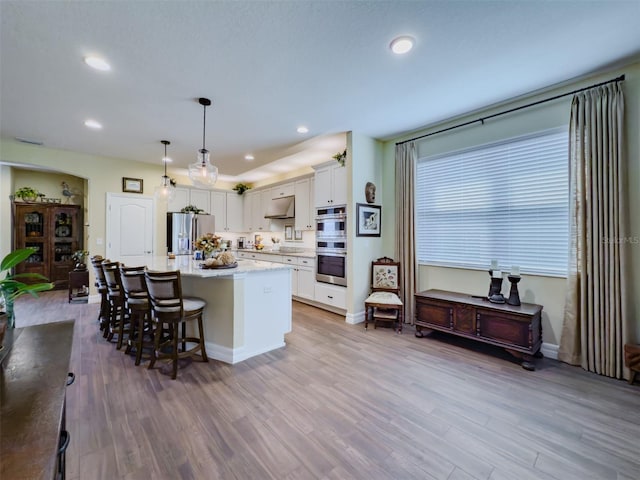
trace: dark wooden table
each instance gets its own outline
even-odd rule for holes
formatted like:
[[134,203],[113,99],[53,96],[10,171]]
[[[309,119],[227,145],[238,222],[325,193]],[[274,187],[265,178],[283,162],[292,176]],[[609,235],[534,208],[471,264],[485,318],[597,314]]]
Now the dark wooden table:
[[0,379],[0,479],[55,479],[59,439],[64,416],[65,396],[73,336],[74,320],[17,329],[13,331],[13,343],[1,364]]

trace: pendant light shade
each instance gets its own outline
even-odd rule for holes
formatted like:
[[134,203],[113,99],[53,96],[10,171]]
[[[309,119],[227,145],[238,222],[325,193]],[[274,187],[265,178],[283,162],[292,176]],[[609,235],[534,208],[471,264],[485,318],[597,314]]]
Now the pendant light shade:
[[197,161],[189,165],[189,177],[194,186],[208,188],[213,187],[217,180],[218,176],[218,168],[210,163],[209,156],[209,152],[205,146],[206,120],[206,107],[211,105],[211,101],[206,98],[199,98],[199,102],[203,107],[203,142],[202,149],[199,150]]
[[163,159],[164,167],[164,174],[162,177],[162,182],[160,186],[155,189],[154,197],[158,200],[167,203],[173,199],[175,195],[175,187],[171,183],[171,181],[167,174],[167,164],[170,160],[167,156],[167,146],[171,143],[165,139],[160,142],[164,145],[164,155]]

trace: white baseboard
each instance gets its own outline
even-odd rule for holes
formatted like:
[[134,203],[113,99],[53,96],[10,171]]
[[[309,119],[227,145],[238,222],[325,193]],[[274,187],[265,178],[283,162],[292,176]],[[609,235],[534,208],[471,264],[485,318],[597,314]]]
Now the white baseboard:
[[352,314],[347,314],[345,319],[346,323],[350,324],[354,324],[363,323],[365,319],[365,315],[364,311],[363,311]]
[[541,353],[547,358],[548,358],[556,360],[558,359],[558,352],[559,346],[555,344],[545,343],[543,343],[541,347]]
[[284,340],[283,342],[273,345],[265,347],[259,350],[250,351],[243,347],[233,349],[210,342],[205,342],[208,357],[217,360],[230,364],[236,364],[254,356],[258,355],[286,346]]

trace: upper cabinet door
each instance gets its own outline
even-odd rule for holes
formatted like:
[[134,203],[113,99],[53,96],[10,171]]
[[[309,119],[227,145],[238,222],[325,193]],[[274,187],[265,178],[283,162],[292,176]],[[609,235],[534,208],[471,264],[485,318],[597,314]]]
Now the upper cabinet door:
[[186,207],[189,203],[190,199],[190,189],[187,187],[175,187],[174,192],[174,196],[172,200],[168,202],[167,208],[167,212],[180,212],[182,208]]
[[332,203],[334,205],[346,205],[348,200],[347,177],[347,169],[337,164],[332,167],[332,196],[333,194]]
[[214,192],[210,192],[211,202],[211,213],[215,218],[215,223],[216,231],[228,231],[227,227],[227,223],[226,202],[227,194],[224,192],[212,191]]
[[334,205],[346,205],[348,193],[347,190],[347,179],[346,168],[336,164],[325,165],[316,169],[315,178],[315,207],[324,207]]
[[295,182],[295,230],[312,230],[314,216],[312,212],[312,192],[310,189],[310,185],[314,180],[306,178]]
[[234,192],[228,192],[226,195],[226,204],[227,208],[226,212],[227,224],[227,231],[234,232],[242,232],[246,231],[244,224],[243,205],[243,195],[239,195]]
[[332,174],[330,165],[316,169],[315,178],[315,203],[316,207],[324,207],[330,205],[332,199],[331,188],[332,180],[331,178]]
[[210,194],[210,190],[190,189],[190,204],[204,211],[202,212],[207,214],[211,213]]

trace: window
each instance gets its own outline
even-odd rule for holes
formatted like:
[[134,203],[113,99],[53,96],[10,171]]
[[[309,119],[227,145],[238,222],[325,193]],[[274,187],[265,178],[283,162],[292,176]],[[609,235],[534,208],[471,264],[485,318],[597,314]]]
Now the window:
[[568,135],[566,129],[554,129],[537,134],[441,155],[420,159],[417,166],[416,187],[417,257],[420,264],[483,269],[489,269],[492,259],[498,260],[501,269],[509,271],[512,266],[519,266],[522,272],[566,277],[568,248]]

